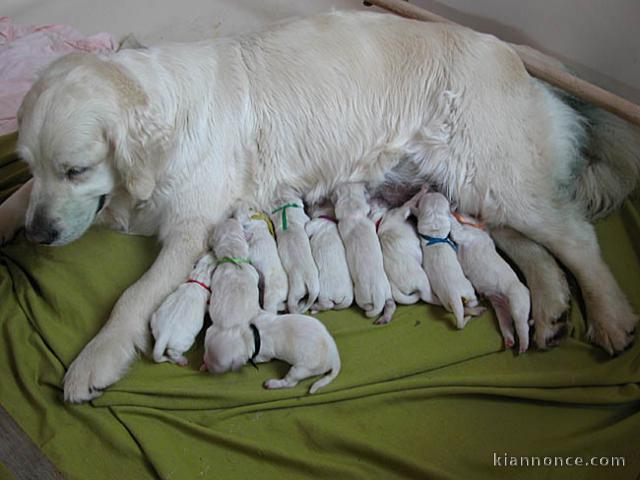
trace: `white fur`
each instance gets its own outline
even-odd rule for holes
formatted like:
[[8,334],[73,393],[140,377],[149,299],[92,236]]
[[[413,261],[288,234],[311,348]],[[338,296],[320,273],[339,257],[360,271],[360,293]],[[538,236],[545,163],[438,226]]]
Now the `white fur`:
[[[330,383],[339,374],[341,366],[338,350],[334,340],[324,325],[314,318],[299,314],[276,315],[264,311],[251,321],[259,331],[261,343],[259,354],[255,358],[256,363],[268,362],[275,358],[289,363],[291,368],[283,379],[272,379],[265,382],[264,386],[268,389],[292,388],[302,380],[313,376],[324,375],[310,386],[309,393],[313,394],[320,388]],[[221,335],[207,334],[206,343],[205,368],[211,372],[222,373],[231,370],[237,370],[249,361],[255,351],[254,337],[250,327],[245,327],[231,330]]]
[[269,312],[276,313],[285,311],[288,291],[288,279],[283,267],[279,256],[275,238],[271,233],[266,219],[251,218],[254,213],[250,210],[241,210],[236,216],[243,226],[249,249],[249,255],[255,268],[262,277],[263,293],[262,308]]
[[[240,199],[254,202],[265,211],[279,187],[290,186],[313,202],[326,195],[340,181],[365,181],[376,187],[391,170],[414,173],[406,181],[422,179],[438,186],[464,211],[482,218],[490,227],[508,226],[544,246],[574,273],[584,293],[592,340],[612,353],[628,346],[637,318],[600,255],[594,231],[586,221],[582,202],[573,198],[586,167],[578,143],[583,127],[577,116],[542,84],[531,79],[514,51],[495,38],[452,25],[419,22],[371,12],[337,12],[277,25],[264,32],[187,44],[124,50],[110,56],[71,54],[49,65],[26,96],[19,112],[20,134],[17,148],[34,173],[29,204],[0,208],[0,237],[8,238],[19,225],[13,213],[26,210],[26,234],[34,240],[65,244],[80,236],[95,220],[121,230],[158,235],[164,247],[150,270],[120,297],[103,329],[76,358],[65,376],[65,398],[69,401],[88,401],[122,376],[140,349],[148,349],[150,315],[181,281],[205,247],[209,225],[219,222]],[[71,179],[66,174],[71,167],[89,168]],[[103,194],[108,202],[97,217],[96,212]],[[602,162],[616,163],[615,156],[604,157]]]
[[205,287],[210,287],[212,272],[215,266],[214,257],[210,254],[206,254],[197,261],[188,279],[199,282],[183,283],[167,297],[158,310],[152,315],[150,325],[155,341],[153,357],[156,362],[162,362],[169,361],[183,366],[189,363],[183,354],[193,346],[195,338],[202,328],[210,292]]
[[[513,324],[517,333],[520,353],[524,352],[528,349],[529,341],[529,326],[530,298],[528,289],[521,283],[515,273],[508,264],[497,252],[494,244],[489,234],[480,228],[460,223],[455,218],[451,218],[451,238],[458,244],[458,258],[465,274],[478,293],[489,299],[496,313],[499,326],[507,348],[511,348],[514,344],[514,337]],[[477,219],[470,217],[464,219],[471,223],[477,223]]]
[[[478,303],[473,286],[465,276],[459,262],[455,251],[449,244],[441,243],[430,245],[423,238],[421,242],[423,257],[423,268],[426,273],[433,291],[444,308],[453,313],[458,328],[463,328],[469,320],[469,316],[465,314],[465,306],[476,307]],[[441,193],[426,193],[419,198],[417,206],[413,208],[418,221],[418,233],[429,237],[448,238],[450,233],[451,224],[449,210],[449,202]]]
[[416,233],[416,228],[407,220],[412,211],[407,204],[382,213],[377,233],[380,241],[383,257],[385,271],[390,283],[394,300],[400,304],[413,304],[421,300],[428,303],[437,302],[431,290],[428,278],[423,268],[422,261],[422,251],[419,238]]
[[396,309],[389,282],[385,273],[382,252],[373,221],[368,216],[370,209],[368,204],[365,186],[361,183],[344,183],[336,187],[333,193],[332,199],[334,203],[339,232],[345,248],[346,257],[354,287],[354,297],[358,306],[363,309],[367,317],[379,317],[374,323],[383,324],[390,322]]
[[[291,207],[286,209],[286,214],[281,210],[271,214],[276,234],[278,252],[283,266],[287,274],[289,285],[287,303],[288,311],[292,313],[305,313],[316,301],[320,291],[318,269],[314,261],[309,240],[304,227],[310,219],[304,211],[304,204],[299,197],[284,194],[274,206],[274,210],[286,204],[294,204],[299,207]],[[288,225],[285,230],[283,216],[286,215]]]
[[248,324],[251,319],[255,317],[260,309],[259,300],[259,275],[252,265],[245,263],[238,264],[229,262],[222,263],[224,258],[248,259],[249,250],[242,227],[237,219],[230,218],[218,225],[214,230],[211,241],[217,264],[211,279],[211,295],[209,309],[209,314],[214,327],[221,330],[244,326]]
[[314,311],[348,308],[353,302],[353,285],[347,262],[345,249],[337,227],[337,221],[331,219],[335,214],[331,206],[315,207],[311,213],[312,219],[307,223],[305,228],[308,236],[314,260],[318,268],[320,289],[317,301],[313,307]]

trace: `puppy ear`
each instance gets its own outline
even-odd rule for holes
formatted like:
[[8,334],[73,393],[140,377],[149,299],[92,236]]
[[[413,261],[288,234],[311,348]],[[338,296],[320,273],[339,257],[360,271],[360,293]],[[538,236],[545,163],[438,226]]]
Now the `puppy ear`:
[[156,176],[162,165],[168,145],[171,131],[169,127],[158,120],[159,115],[153,115],[145,104],[141,106],[135,106],[129,114],[128,119],[113,126],[107,132],[108,140],[113,149],[115,169],[119,172],[126,189],[135,199],[142,201],[149,200],[156,186]]

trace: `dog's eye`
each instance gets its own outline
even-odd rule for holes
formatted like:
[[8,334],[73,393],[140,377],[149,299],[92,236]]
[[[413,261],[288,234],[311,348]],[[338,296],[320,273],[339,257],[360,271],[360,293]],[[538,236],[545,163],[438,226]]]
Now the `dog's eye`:
[[67,177],[67,178],[72,179],[84,173],[88,170],[88,167],[70,167],[65,173]]

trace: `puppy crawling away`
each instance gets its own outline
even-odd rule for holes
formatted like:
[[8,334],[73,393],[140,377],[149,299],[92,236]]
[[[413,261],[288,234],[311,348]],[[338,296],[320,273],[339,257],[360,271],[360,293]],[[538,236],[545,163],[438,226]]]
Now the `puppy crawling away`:
[[359,307],[363,309],[367,317],[380,317],[373,323],[384,324],[390,322],[396,309],[396,305],[393,299],[390,285],[384,270],[383,258],[374,223],[368,216],[370,212],[370,207],[367,200],[367,193],[364,183],[343,183],[335,188],[333,195],[333,201],[338,222],[338,228],[344,244],[349,268],[354,285],[354,294],[355,300]]
[[346,257],[345,249],[339,233],[334,211],[330,204],[324,204],[313,208],[311,212],[312,219],[307,224],[305,228],[309,238],[313,258],[318,268],[320,288],[318,299],[312,308],[312,312],[348,308],[353,302],[353,285]]
[[183,366],[187,365],[188,361],[183,354],[190,349],[203,325],[211,290],[211,278],[215,263],[213,256],[209,252],[198,260],[187,280],[168,296],[151,318],[150,326],[155,341],[153,356],[155,362],[163,362],[168,361]]
[[324,376],[311,385],[308,393],[312,394],[333,381],[340,372],[341,364],[338,350],[334,340],[324,325],[319,321],[309,316],[298,314],[277,315],[267,312],[261,312],[250,324],[243,327],[230,329],[217,335],[207,334],[205,341],[205,351],[204,364],[201,369],[214,373],[223,373],[230,370],[237,370],[247,363],[262,363],[277,359],[288,363],[292,366],[284,378],[267,380],[263,386],[268,389],[292,388],[306,378],[322,375]]
[[451,226],[450,204],[444,195],[434,192],[425,193],[425,188],[412,201],[412,210],[418,221],[417,229],[422,241],[423,265],[433,291],[442,306],[454,314],[456,321],[456,326],[462,330],[472,315],[477,315],[485,311],[479,307],[474,289],[470,281],[465,276],[457,257],[457,245],[449,238]]
[[249,249],[249,255],[253,265],[261,276],[262,290],[262,309],[274,313],[285,311],[288,291],[288,279],[283,267],[279,256],[271,220],[265,213],[250,209],[248,206],[241,206],[236,210],[235,217],[242,223]]
[[501,333],[504,339],[505,347],[510,348],[515,344],[514,337],[513,324],[517,333],[520,353],[527,351],[529,340],[529,327],[530,297],[528,288],[519,281],[518,277],[508,264],[497,252],[493,240],[478,221],[472,218],[458,214],[451,222],[451,236],[458,246],[458,258],[465,274],[479,294],[483,295],[489,300],[495,311]]
[[293,195],[281,195],[276,207],[272,210],[271,217],[275,228],[278,252],[283,266],[288,276],[289,288],[287,302],[288,311],[292,313],[304,313],[316,302],[319,294],[319,273],[312,254],[309,239],[305,230],[305,226],[309,220],[304,210],[302,199]]

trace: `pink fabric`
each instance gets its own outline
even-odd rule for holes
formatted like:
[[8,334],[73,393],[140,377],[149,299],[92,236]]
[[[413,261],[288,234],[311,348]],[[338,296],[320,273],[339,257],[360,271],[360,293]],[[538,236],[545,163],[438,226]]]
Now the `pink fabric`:
[[100,33],[86,38],[70,26],[60,25],[52,25],[34,26],[13,24],[10,18],[0,16],[0,135],[17,130],[16,113],[23,98],[31,86],[39,71],[52,61],[61,56],[75,51],[98,52],[106,53],[117,50],[118,44],[110,33]]

